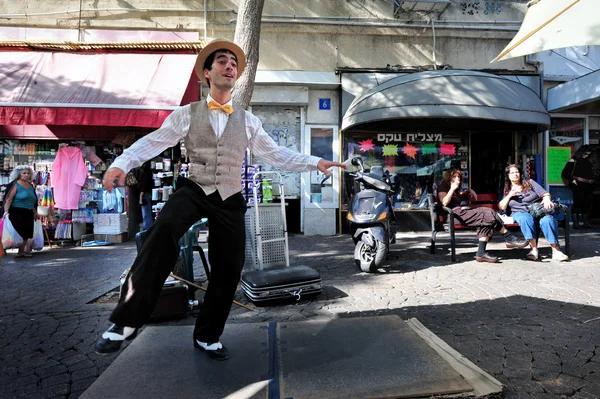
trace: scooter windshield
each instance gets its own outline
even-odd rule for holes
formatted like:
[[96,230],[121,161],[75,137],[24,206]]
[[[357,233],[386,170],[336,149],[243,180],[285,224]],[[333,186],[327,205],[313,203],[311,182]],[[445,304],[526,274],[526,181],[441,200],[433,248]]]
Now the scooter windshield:
[[378,190],[385,191],[391,191],[391,187],[389,185],[382,181],[367,175],[362,175],[361,177],[364,182]]

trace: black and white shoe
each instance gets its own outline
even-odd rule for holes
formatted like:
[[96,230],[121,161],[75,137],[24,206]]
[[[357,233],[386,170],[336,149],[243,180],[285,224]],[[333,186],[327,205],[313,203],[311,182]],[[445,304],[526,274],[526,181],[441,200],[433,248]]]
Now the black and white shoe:
[[228,349],[219,342],[213,343],[205,343],[198,340],[194,338],[194,347],[207,353],[209,357],[215,360],[228,360]]
[[113,353],[119,350],[124,340],[131,340],[135,338],[137,334],[137,328],[121,326],[113,324],[107,331],[103,333],[100,339],[95,343],[94,349],[96,353],[103,354]]

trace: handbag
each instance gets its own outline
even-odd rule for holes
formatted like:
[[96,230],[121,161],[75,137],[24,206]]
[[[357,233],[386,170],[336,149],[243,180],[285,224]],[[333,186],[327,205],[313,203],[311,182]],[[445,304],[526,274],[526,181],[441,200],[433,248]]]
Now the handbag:
[[563,209],[564,205],[560,204],[557,200],[552,200],[553,207],[547,210],[542,203],[542,198],[540,197],[537,201],[526,206],[527,211],[536,219],[539,219],[545,216],[550,215],[556,215],[560,213]]

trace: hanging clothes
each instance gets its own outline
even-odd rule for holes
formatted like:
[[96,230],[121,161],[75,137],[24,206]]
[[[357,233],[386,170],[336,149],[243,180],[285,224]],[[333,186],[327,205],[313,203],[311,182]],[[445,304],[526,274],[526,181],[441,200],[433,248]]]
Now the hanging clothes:
[[123,213],[123,196],[118,188],[114,188],[111,193],[104,189],[102,196],[102,206],[101,213]]
[[81,189],[86,180],[88,171],[83,160],[82,151],[78,148],[69,146],[60,148],[52,165],[52,169],[54,188],[55,207],[61,209],[78,209],[78,205]]

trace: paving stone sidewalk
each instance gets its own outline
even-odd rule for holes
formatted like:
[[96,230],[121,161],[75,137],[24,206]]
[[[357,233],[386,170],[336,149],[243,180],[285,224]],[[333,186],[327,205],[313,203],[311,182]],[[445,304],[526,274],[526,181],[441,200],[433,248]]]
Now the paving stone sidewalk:
[[[600,272],[600,230],[574,232],[572,238],[573,257],[570,262],[559,263],[549,260],[550,249],[544,239],[540,240],[542,262],[524,261],[526,249],[505,249],[500,238],[494,238],[489,249],[503,259],[497,264],[475,263],[476,238],[472,232],[459,232],[458,262],[450,263],[448,235],[439,235],[437,254],[429,254],[430,236],[426,233],[401,234],[384,268],[374,274],[361,273],[353,262],[353,246],[349,236],[321,237],[292,236],[290,240],[291,263],[310,265],[320,272],[325,286],[323,294],[302,302],[260,307],[251,312],[234,306],[229,323],[242,323],[268,321],[295,321],[396,314],[406,319],[416,316],[429,330],[505,384],[505,398],[600,398]],[[46,249],[29,259],[17,259],[9,252],[0,265],[0,398],[75,398],[81,395],[118,355],[101,356],[93,353],[93,344],[108,325],[107,319],[114,304],[90,303],[118,285],[118,278],[135,257],[135,244],[129,242],[111,247]],[[192,316],[168,324],[193,325]],[[194,267],[196,277],[202,280],[202,268],[198,259]],[[239,292],[237,300],[250,304]]]

